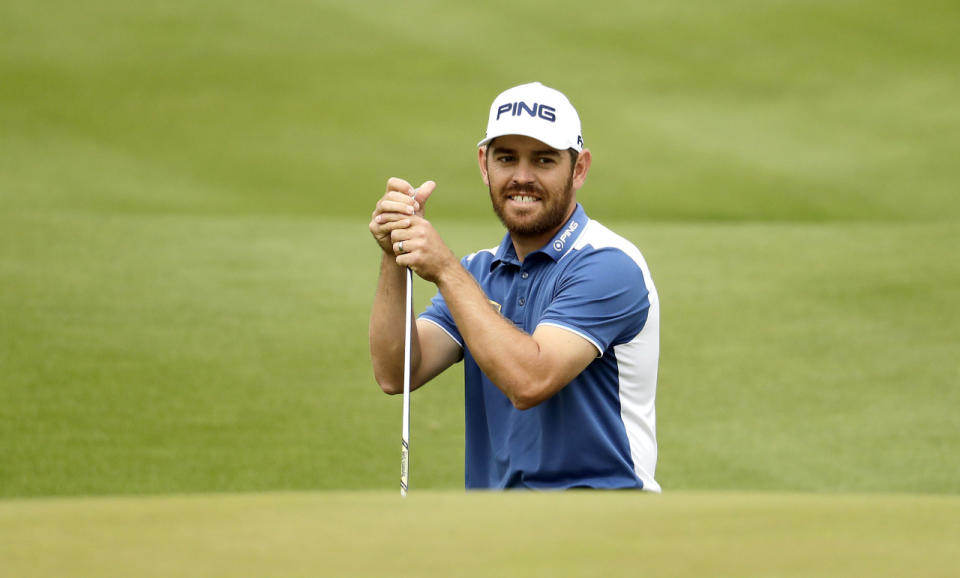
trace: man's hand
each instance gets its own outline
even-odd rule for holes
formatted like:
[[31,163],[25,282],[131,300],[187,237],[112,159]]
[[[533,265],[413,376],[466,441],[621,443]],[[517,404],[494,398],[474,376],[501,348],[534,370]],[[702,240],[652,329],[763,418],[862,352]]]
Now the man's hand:
[[408,267],[423,279],[436,284],[444,272],[459,267],[459,261],[451,250],[447,246],[431,223],[420,216],[414,215],[406,219],[410,226],[394,229],[391,233],[391,239],[396,256],[396,262],[398,266]]
[[386,191],[383,197],[379,200],[373,213],[369,228],[375,239],[385,253],[391,255],[397,254],[395,247],[395,241],[390,237],[393,231],[409,227],[413,216],[423,217],[426,201],[437,186],[433,181],[426,181],[417,190],[405,180],[397,178],[390,178],[387,183]]
[[396,265],[403,267],[408,267],[424,279],[435,283],[444,270],[459,263],[452,251],[448,248],[432,225],[423,216],[426,202],[437,186],[433,181],[428,181],[415,190],[406,180],[391,177],[387,183],[387,191],[377,204],[370,225],[371,232],[385,254],[395,256]]

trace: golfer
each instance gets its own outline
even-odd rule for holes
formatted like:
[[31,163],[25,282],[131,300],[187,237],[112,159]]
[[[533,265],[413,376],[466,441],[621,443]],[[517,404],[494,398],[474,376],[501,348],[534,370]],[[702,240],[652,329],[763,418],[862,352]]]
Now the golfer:
[[493,209],[508,231],[498,246],[457,259],[432,223],[423,218],[425,205],[437,186],[431,180],[416,188],[400,178],[390,178],[368,226],[383,252],[368,335],[375,377],[383,391],[394,395],[403,391],[406,266],[439,289],[428,308],[418,318],[412,331],[411,389],[419,387],[462,359],[465,377],[465,484],[468,489],[636,488],[659,493],[656,466],[655,399],[659,353],[659,300],[646,262],[636,246],[589,217],[576,198],[591,167],[591,152],[583,146],[579,115],[564,94],[535,82],[506,90],[492,102],[485,138],[479,142],[477,155],[482,180],[488,188]]

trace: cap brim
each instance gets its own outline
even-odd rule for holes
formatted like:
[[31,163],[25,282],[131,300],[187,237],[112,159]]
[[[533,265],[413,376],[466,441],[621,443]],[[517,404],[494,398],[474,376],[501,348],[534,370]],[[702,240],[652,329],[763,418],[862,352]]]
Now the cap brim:
[[542,138],[542,135],[535,135],[522,131],[509,131],[488,136],[477,144],[477,148],[485,147],[496,138],[503,136],[515,135],[520,136],[525,136],[539,141],[556,150],[566,150],[571,148],[580,151],[580,149],[566,142],[556,141],[550,142]]

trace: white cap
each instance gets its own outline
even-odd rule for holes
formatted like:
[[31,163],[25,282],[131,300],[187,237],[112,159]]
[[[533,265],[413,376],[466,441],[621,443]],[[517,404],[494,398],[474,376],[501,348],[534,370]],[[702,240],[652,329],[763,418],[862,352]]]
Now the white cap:
[[507,135],[522,135],[537,139],[555,149],[562,150],[573,148],[579,152],[583,149],[580,120],[577,112],[565,95],[538,82],[512,87],[498,95],[491,106],[485,138],[477,144],[481,148],[497,137]]

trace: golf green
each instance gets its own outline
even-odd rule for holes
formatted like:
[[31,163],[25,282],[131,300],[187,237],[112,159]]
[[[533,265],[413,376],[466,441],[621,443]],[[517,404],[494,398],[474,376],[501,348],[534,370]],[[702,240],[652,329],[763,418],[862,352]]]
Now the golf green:
[[194,575],[201,576],[598,576],[867,576],[954,576],[960,560],[955,546],[960,537],[960,502],[959,498],[906,495],[842,495],[755,493],[681,493],[659,496],[630,492],[613,493],[475,494],[413,491],[404,501],[397,492],[353,492],[21,500],[0,501],[0,558],[8,575],[26,578],[57,576],[97,577]]

